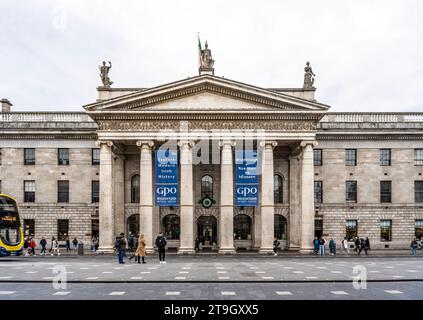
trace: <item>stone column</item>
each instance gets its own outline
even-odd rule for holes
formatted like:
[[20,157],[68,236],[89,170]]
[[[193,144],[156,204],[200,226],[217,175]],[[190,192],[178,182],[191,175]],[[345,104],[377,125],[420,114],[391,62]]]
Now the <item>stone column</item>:
[[153,242],[155,238],[153,232],[153,179],[152,175],[153,171],[152,154],[152,148],[154,145],[154,141],[139,141],[135,144],[140,148],[140,233],[144,234],[146,242],[146,249],[147,253],[154,253],[154,246]]
[[313,151],[313,146],[317,144],[315,141],[302,141],[301,144],[302,149],[301,176],[301,252],[307,253],[313,251],[314,227],[314,174]]
[[124,169],[125,155],[116,155],[114,162],[114,207],[115,213],[114,230],[116,235],[126,232],[125,224],[124,189]]
[[180,141],[178,144],[180,148],[180,222],[180,246],[178,250],[178,254],[190,254],[195,253],[194,248],[194,206],[193,183],[193,174],[192,149],[195,143],[188,141]]
[[220,211],[219,228],[218,232],[220,236],[219,253],[224,254],[230,254],[235,253],[234,243],[233,238],[234,238],[233,231],[234,208],[233,179],[233,162],[232,147],[235,146],[235,142],[228,140],[224,140],[219,143],[222,148],[221,153],[221,168],[220,191]]
[[298,251],[300,249],[301,235],[301,169],[300,164],[299,155],[294,154],[289,156],[289,221],[289,225],[288,229],[289,233],[288,242],[288,250]]
[[102,141],[97,143],[100,148],[100,188],[99,211],[99,252],[108,253],[113,253],[114,249],[114,223],[113,200],[113,158],[112,149],[113,143],[110,141],[104,142]]
[[261,244],[259,253],[273,253],[274,225],[274,170],[273,149],[278,144],[274,141],[264,141],[259,144],[262,149],[262,161],[261,165],[262,169],[261,182]]

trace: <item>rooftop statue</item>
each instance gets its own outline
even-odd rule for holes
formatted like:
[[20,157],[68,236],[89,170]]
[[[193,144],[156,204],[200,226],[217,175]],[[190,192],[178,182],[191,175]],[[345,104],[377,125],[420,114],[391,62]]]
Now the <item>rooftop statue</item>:
[[206,40],[205,45],[205,49],[201,50],[201,67],[204,68],[212,68],[214,64],[214,60],[212,58],[211,51],[212,50],[208,49],[208,44]]
[[108,61],[109,65],[110,66],[107,66],[105,61],[103,61],[102,64],[102,66],[99,66],[100,74],[101,79],[103,84],[103,87],[110,88],[110,86],[114,83],[112,82],[111,82],[109,77],[108,75],[110,68],[111,70],[112,65],[110,61]]
[[310,65],[310,62],[308,62],[307,61],[306,66],[304,69],[305,72],[304,77],[304,83],[303,88],[306,89],[315,89],[314,85],[313,87],[315,74],[314,74]]

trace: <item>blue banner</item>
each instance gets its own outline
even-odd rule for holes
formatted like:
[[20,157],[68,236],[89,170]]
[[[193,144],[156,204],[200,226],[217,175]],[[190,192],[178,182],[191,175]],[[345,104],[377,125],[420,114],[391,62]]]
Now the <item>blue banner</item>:
[[179,202],[178,168],[178,155],[176,150],[169,149],[159,150],[161,149],[155,151],[155,200],[156,206],[178,206]]
[[258,206],[258,192],[259,188],[258,175],[258,156],[257,151],[247,150],[236,150],[235,154],[236,172],[235,193],[236,191],[236,206]]

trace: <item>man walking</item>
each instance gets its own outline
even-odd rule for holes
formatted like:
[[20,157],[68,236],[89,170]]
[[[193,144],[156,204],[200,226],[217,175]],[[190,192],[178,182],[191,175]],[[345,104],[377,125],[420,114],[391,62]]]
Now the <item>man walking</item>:
[[360,255],[361,251],[364,250],[366,255],[367,255],[367,248],[366,241],[364,239],[360,239],[360,246],[359,248],[358,255]]
[[167,244],[167,242],[162,232],[161,232],[156,239],[155,244],[157,246],[159,255],[160,264],[162,264],[166,263],[165,258],[165,248]]
[[342,242],[342,246],[343,250],[344,253],[348,253],[349,255],[349,250],[347,238],[345,237]]
[[278,252],[278,249],[280,245],[280,243],[277,238],[278,237],[274,237],[274,238],[273,246],[274,256],[277,256]]
[[355,243],[354,241],[355,246],[354,250],[356,253],[359,249],[360,245],[360,238],[359,240],[358,236],[355,237]]
[[118,256],[119,264],[123,264],[125,263],[123,260],[123,259],[125,255],[126,245],[127,244],[124,235],[124,233],[121,233],[120,236],[120,238],[118,242]]
[[42,237],[41,241],[40,239],[41,250],[40,254],[43,255],[47,254],[46,253],[46,248],[47,242],[45,238],[46,237]]
[[199,238],[197,237],[195,240],[195,249],[194,247],[195,252],[199,252],[201,251],[200,248],[200,244],[201,242]]

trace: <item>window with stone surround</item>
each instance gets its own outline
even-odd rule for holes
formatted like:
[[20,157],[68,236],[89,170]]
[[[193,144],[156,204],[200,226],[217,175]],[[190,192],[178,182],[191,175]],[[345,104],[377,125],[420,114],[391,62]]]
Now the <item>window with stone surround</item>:
[[391,149],[380,149],[380,165],[383,166],[391,166]]
[[322,149],[314,149],[313,152],[313,156],[314,166],[322,166]]
[[35,219],[24,219],[24,236],[26,237],[30,236],[34,236],[35,234]]
[[423,165],[423,149],[415,149],[415,165]]
[[213,178],[209,175],[204,175],[201,179],[201,199],[203,199],[206,197],[213,199]]
[[276,174],[275,176],[274,174],[274,203],[283,203],[283,177],[280,175]]
[[380,181],[380,202],[383,203],[391,203],[392,181]]
[[35,148],[24,148],[24,165],[35,165]]
[[321,181],[314,181],[314,202],[317,203],[323,203],[323,182]]
[[352,241],[356,236],[357,238],[358,230],[358,224],[357,220],[346,220],[346,237],[348,241]]
[[392,241],[392,220],[385,219],[381,219],[380,222],[380,228],[381,232],[380,237],[380,241],[386,242],[387,241]]
[[248,216],[244,214],[239,214],[234,217],[234,239],[237,240],[250,240],[252,239],[251,226],[251,218]]
[[68,203],[69,201],[69,181],[67,180],[59,180],[58,183],[58,193],[57,202],[60,203]]
[[357,202],[357,181],[346,181],[346,202]]
[[280,240],[287,240],[287,221],[285,217],[281,215],[277,214],[275,214],[274,217],[274,237],[275,237]]
[[345,162],[346,166],[356,166],[357,164],[357,149],[346,149],[345,152]]
[[416,219],[415,222],[415,235],[416,239],[420,240],[423,239],[423,219]]
[[24,183],[24,202],[35,202],[35,181],[33,180],[25,180]]
[[58,165],[69,165],[69,149],[67,148],[59,148],[58,151]]
[[99,181],[97,180],[93,180],[92,183],[91,193],[92,195],[92,203],[98,203],[99,201]]
[[58,219],[57,222],[57,233],[58,231],[57,237],[58,241],[65,241],[67,237],[68,235],[69,237],[69,220],[65,219]]
[[423,203],[423,181],[415,181],[415,202],[418,203]]
[[100,165],[100,149],[98,148],[93,148],[92,151],[92,165]]
[[139,203],[140,201],[140,176],[138,175],[134,175],[131,179],[131,203]]

